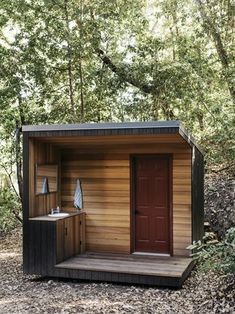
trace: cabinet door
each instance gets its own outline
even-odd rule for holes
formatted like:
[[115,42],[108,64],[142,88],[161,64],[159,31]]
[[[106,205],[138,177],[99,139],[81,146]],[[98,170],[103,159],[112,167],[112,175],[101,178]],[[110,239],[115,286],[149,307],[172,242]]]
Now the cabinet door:
[[61,262],[65,259],[64,254],[65,254],[64,250],[65,234],[64,219],[63,219],[56,221],[56,261],[57,263]]
[[80,253],[81,252],[80,248],[81,244],[81,234],[80,236],[81,230],[81,215],[78,215],[73,217],[74,225],[74,255],[76,255]]
[[64,219],[64,259],[68,258],[74,255],[75,255],[75,236],[74,238],[75,230],[74,221],[73,217],[68,218]]
[[57,245],[56,252],[57,250],[56,258],[56,262],[58,263],[68,258],[80,253],[81,241],[80,243],[81,237],[81,232],[84,228],[84,227],[80,225],[80,215],[63,219],[57,221],[56,225],[57,229]]

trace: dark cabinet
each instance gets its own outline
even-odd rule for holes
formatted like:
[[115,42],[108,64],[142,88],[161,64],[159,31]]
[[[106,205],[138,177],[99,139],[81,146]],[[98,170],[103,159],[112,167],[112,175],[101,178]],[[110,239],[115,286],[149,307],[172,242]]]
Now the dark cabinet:
[[82,213],[61,219],[55,220],[51,220],[44,217],[34,218],[28,221],[27,230],[27,240],[24,245],[24,272],[31,274],[48,275],[53,273],[56,264],[73,256],[84,252],[85,248],[85,213]]

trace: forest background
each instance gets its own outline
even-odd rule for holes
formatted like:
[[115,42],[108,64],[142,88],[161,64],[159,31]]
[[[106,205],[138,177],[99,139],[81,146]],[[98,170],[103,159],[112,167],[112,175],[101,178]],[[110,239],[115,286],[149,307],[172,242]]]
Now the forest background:
[[195,136],[205,153],[206,173],[221,173],[226,170],[234,178],[235,135],[234,32],[234,15],[235,3],[231,0],[89,0],[1,0],[0,9],[0,158],[0,231],[11,229],[21,217],[22,183],[22,125],[33,124],[142,121],[157,120],[181,120],[188,131]]

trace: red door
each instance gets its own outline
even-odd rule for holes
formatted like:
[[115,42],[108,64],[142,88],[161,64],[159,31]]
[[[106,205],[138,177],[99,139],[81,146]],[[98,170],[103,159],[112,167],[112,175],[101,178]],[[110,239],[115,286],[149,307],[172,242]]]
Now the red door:
[[170,175],[170,157],[165,155],[157,155],[159,156],[137,157],[135,159],[135,192],[134,199],[135,213],[134,217],[135,221],[135,252],[148,252],[155,253],[170,254]]

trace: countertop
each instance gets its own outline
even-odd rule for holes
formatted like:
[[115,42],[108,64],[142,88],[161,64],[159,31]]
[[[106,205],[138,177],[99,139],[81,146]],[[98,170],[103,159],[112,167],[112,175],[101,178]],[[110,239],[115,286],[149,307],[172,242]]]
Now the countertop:
[[[78,212],[72,212],[68,213],[69,215],[65,217],[49,217],[48,215],[40,216],[29,218],[30,221],[53,221],[51,222],[55,221],[68,218],[74,216],[86,213],[84,211],[80,211]],[[61,214],[63,212],[62,210]]]

